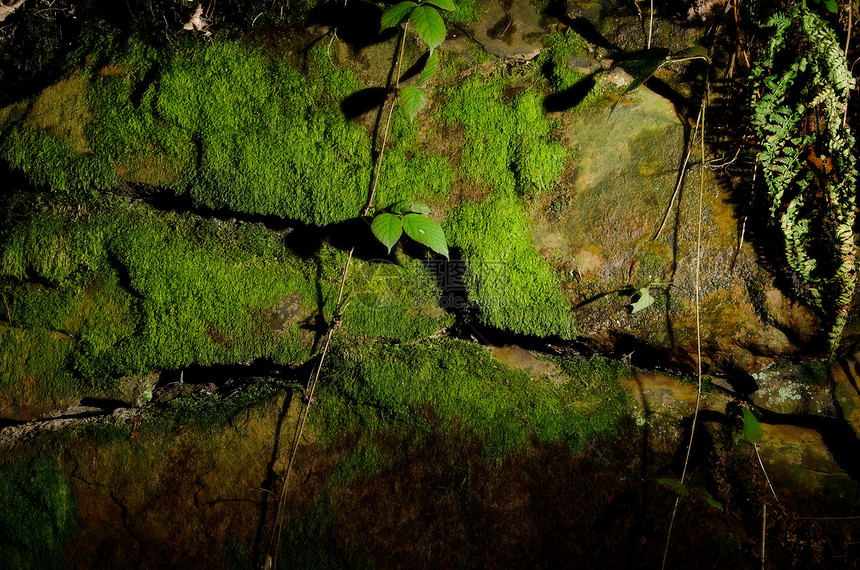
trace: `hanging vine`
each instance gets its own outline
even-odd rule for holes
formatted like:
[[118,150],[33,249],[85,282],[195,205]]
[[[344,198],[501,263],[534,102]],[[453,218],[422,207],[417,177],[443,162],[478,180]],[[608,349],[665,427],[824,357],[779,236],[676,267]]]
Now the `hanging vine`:
[[759,155],[768,189],[770,213],[783,232],[786,261],[803,283],[808,301],[821,312],[827,327],[827,338],[831,354],[835,351],[844,326],[855,287],[855,248],[853,234],[855,214],[856,166],[852,150],[854,141],[843,121],[849,91],[854,85],[845,57],[830,26],[803,4],[798,4],[787,14],[776,14],[767,21],[766,26],[775,28],[758,62],[752,71],[752,122],[763,148]]

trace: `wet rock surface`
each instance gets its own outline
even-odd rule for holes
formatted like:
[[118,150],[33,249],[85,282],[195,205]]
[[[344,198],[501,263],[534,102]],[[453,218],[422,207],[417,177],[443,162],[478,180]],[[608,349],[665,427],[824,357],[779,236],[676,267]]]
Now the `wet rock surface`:
[[489,52],[499,57],[527,61],[536,57],[543,47],[541,38],[546,32],[548,21],[529,0],[505,0],[501,2],[488,2],[483,5],[480,18],[476,23],[468,25],[476,42]]

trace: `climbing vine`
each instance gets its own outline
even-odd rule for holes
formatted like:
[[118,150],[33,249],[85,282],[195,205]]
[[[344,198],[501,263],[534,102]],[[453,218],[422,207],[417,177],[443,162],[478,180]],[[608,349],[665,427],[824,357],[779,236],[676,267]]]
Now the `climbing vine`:
[[759,155],[768,189],[770,215],[782,230],[787,263],[803,283],[807,299],[825,318],[831,354],[835,349],[845,323],[855,285],[853,228],[855,213],[856,164],[851,152],[854,142],[843,120],[848,93],[855,84],[834,33],[822,19],[801,3],[788,14],[775,14],[765,24],[774,29],[760,59],[751,72],[752,86],[753,125],[763,147]]

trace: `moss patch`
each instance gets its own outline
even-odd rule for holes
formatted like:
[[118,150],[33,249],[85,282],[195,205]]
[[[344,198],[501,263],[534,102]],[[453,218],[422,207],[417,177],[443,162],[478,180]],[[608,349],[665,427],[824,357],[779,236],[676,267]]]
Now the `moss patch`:
[[4,507],[0,512],[0,559],[4,568],[64,567],[66,549],[78,531],[77,506],[71,487],[56,460],[38,456],[26,461],[12,459],[0,468],[0,494],[3,498]]
[[[271,331],[254,318],[256,309],[275,305],[284,297],[298,290],[311,298],[313,287],[301,273],[302,264],[292,259],[293,269],[283,267],[289,252],[270,235],[256,226],[226,227],[187,215],[159,215],[147,208],[116,202],[109,206],[87,208],[85,219],[44,211],[18,226],[6,244],[2,256],[4,274],[19,280],[35,277],[48,282],[44,285],[25,283],[11,291],[16,325],[65,331],[75,347],[74,367],[83,377],[93,381],[120,373],[140,372],[151,367],[173,368],[191,363],[239,362],[256,354],[287,362],[308,355],[296,323],[287,333]],[[314,311],[309,300],[306,313]]]
[[464,203],[451,212],[446,224],[446,232],[453,245],[460,248],[469,268],[465,279],[469,299],[477,304],[481,312],[481,318],[486,324],[519,333],[542,336],[555,335],[568,338],[574,335],[576,329],[569,304],[558,284],[559,278],[551,269],[548,262],[537,252],[531,239],[530,225],[517,199],[510,196],[500,195],[488,199],[480,204]]
[[92,114],[87,97],[87,81],[81,73],[73,73],[71,76],[45,89],[36,98],[25,122],[31,128],[45,130],[56,139],[66,144],[74,153],[81,154],[92,151],[84,132],[92,120]]
[[[318,406],[312,419],[326,440],[358,426],[373,432],[393,425],[421,432],[433,425],[432,417],[438,417],[445,429],[460,430],[483,441],[484,455],[492,462],[498,462],[528,444],[532,437],[544,442],[563,441],[576,450],[593,434],[612,430],[616,421],[626,413],[625,396],[616,381],[623,371],[598,360],[566,366],[567,378],[560,385],[548,378],[532,378],[523,372],[511,369],[491,356],[487,350],[467,342],[448,340],[412,345],[369,344],[359,348],[341,349],[333,362],[333,377],[338,380],[321,387]],[[587,386],[593,390],[594,397],[573,406],[583,395]]]
[[[35,184],[56,190],[80,194],[111,188],[123,182],[166,185],[209,208],[275,215],[322,226],[357,216],[368,197],[372,162],[370,138],[363,126],[344,117],[339,102],[362,87],[353,74],[332,61],[323,43],[310,48],[303,62],[284,61],[249,43],[226,42],[174,52],[161,52],[131,39],[108,64],[90,67],[40,94],[26,119],[7,125],[9,134],[0,151],[12,167],[26,173]],[[403,117],[398,117],[376,202],[382,205],[429,194],[444,193],[453,178],[445,160],[415,152],[415,128]],[[10,122],[14,113],[3,113]],[[308,76],[298,70],[303,64]]]
[[[76,390],[107,389],[116,376],[202,364],[236,363],[261,358],[284,364],[305,360],[330,319],[336,291],[332,288],[345,261],[345,254],[325,247],[308,260],[297,257],[284,245],[281,235],[256,224],[228,224],[191,215],[158,212],[142,205],[113,200],[89,207],[37,200],[31,211],[20,210],[0,249],[0,283],[12,317],[0,327],[0,344],[4,395],[19,403],[25,394],[58,395]],[[346,313],[346,330],[352,335],[410,341],[433,333],[452,320],[435,306],[438,294],[422,266],[385,266],[388,279],[360,280],[374,264],[357,261],[346,293],[360,300],[370,286],[383,293],[384,302],[350,304]],[[410,288],[387,288],[387,282],[431,284],[415,293]]]
[[570,95],[573,105],[571,109],[576,112],[581,112],[601,101],[607,93],[618,90],[603,75],[596,71],[592,75],[587,75],[570,67],[569,62],[572,56],[586,53],[589,45],[583,38],[570,29],[549,33],[544,39],[544,49],[533,63],[540,68],[557,96]]
[[444,122],[463,125],[464,136],[460,170],[466,182],[484,187],[492,187],[503,192],[520,194],[550,189],[564,168],[569,153],[563,144],[552,139],[554,124],[545,114],[540,95],[534,91],[518,88],[503,77],[487,78],[472,76],[445,91],[448,101],[439,113]]

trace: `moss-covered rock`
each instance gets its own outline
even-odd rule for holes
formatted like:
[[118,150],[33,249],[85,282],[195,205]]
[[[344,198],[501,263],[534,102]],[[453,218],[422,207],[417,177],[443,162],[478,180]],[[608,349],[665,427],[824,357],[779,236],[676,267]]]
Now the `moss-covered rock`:
[[[234,41],[164,53],[131,39],[108,64],[79,70],[41,93],[32,104],[18,103],[3,112],[7,135],[0,152],[13,168],[23,171],[33,183],[51,190],[81,195],[127,183],[168,186],[178,194],[188,194],[197,205],[248,213],[271,214],[322,226],[358,216],[367,199],[372,163],[370,138],[362,125],[348,120],[338,108],[342,99],[363,87],[351,72],[334,64],[322,43],[310,48],[303,64],[291,56],[281,60],[262,48]],[[391,149],[376,202],[383,205],[429,193],[445,192],[452,178],[447,165],[433,157],[415,154],[413,126],[400,128],[412,139],[398,140]],[[301,64],[307,67],[307,76],[300,71]]]
[[[225,223],[188,214],[167,213],[117,199],[86,206],[31,197],[35,200],[13,211],[0,254],[3,293],[9,316],[0,326],[3,414],[22,418],[81,392],[110,388],[118,376],[199,364],[237,363],[262,358],[282,365],[300,362],[310,357],[332,314],[338,279],[346,254],[324,247],[308,260],[298,257],[285,246],[283,236],[258,224]],[[383,275],[374,273],[373,264],[358,260],[346,292],[358,299],[345,310],[345,330],[355,337],[412,340],[433,334],[450,322],[450,317],[436,308],[437,289],[421,264],[404,267],[388,264]],[[421,287],[391,288],[392,279]]]
[[544,191],[554,184],[569,157],[569,150],[552,138],[553,124],[544,111],[540,94],[501,76],[487,78],[476,75],[454,86],[447,94],[447,100],[440,113],[444,121],[463,126],[462,154],[459,158],[461,176],[468,183],[481,188],[493,188],[504,193]]
[[[497,463],[525,446],[533,437],[543,442],[563,442],[577,450],[591,436],[613,430],[618,420],[627,413],[626,397],[618,381],[628,372],[625,366],[598,358],[590,361],[571,359],[560,361],[562,375],[533,377],[521,370],[510,368],[484,348],[464,341],[442,340],[410,345],[367,344],[359,347],[342,348],[333,360],[331,378],[321,389],[314,423],[327,441],[346,431],[359,427],[372,433],[386,426],[399,430],[427,430],[432,424],[421,410],[427,410],[445,426],[454,427],[482,440],[485,457]],[[587,387],[592,394],[586,397]]]
[[577,333],[569,304],[558,284],[559,278],[544,258],[538,254],[532,242],[528,220],[519,201],[509,195],[499,195],[479,204],[464,203],[453,210],[445,226],[452,243],[461,250],[469,265],[465,279],[469,299],[479,307],[481,318],[486,324],[518,333],[541,336],[556,335],[567,339]]

